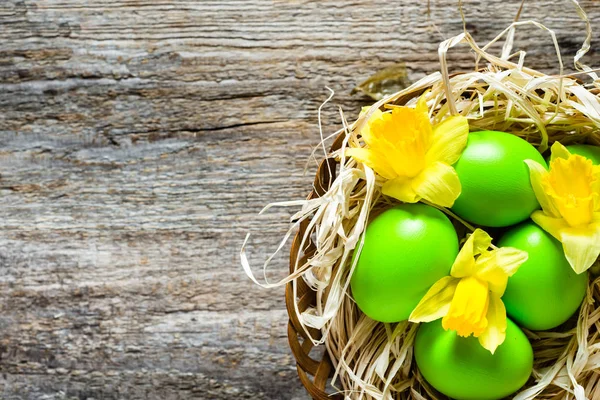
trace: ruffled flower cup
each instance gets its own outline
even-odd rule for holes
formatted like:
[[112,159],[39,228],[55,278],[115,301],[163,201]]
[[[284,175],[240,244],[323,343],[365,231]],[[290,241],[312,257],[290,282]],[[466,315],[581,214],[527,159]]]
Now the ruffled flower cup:
[[506,289],[508,280],[528,258],[527,252],[508,247],[490,249],[492,238],[481,229],[476,229],[469,237],[460,251],[453,265],[449,276],[443,278],[434,284],[410,315],[410,322],[429,322],[442,318],[442,324],[445,330],[454,330],[462,337],[474,336],[478,338],[481,345],[493,354],[498,346],[504,343],[507,325],[506,309],[501,298]]
[[363,148],[355,147],[346,150],[346,154],[371,168],[386,180],[382,189],[382,193],[407,203],[415,203],[423,199],[439,206],[451,207],[461,191],[460,181],[452,165],[457,162],[466,145],[469,129],[467,118],[460,116],[452,116],[435,125],[430,122],[425,96],[421,96],[415,108],[400,106],[393,107],[390,112],[375,111],[361,131],[361,135],[367,147]]
[[530,170],[531,183],[542,210],[535,211],[531,216],[532,220],[562,243],[566,258],[576,273],[582,273],[591,267],[600,255],[600,166],[593,165],[592,161],[582,156],[571,154],[560,142],[555,142],[551,149],[552,154],[548,171],[538,163],[532,160],[525,160]]

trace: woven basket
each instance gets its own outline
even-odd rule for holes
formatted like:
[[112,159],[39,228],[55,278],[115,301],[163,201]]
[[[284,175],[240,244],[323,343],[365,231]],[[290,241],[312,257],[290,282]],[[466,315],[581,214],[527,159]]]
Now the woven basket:
[[[599,86],[591,88],[585,86],[577,77],[567,78],[562,75],[563,67],[561,61],[559,75],[551,77],[500,58],[492,56],[486,52],[487,47],[479,48],[469,34],[465,33],[440,44],[440,73],[429,75],[405,90],[380,100],[371,109],[386,105],[406,105],[429,89],[433,100],[434,118],[448,114],[435,114],[436,110],[444,109],[444,113],[458,115],[457,98],[453,95],[454,83],[463,82],[462,93],[470,93],[460,106],[464,113],[466,102],[477,103],[477,91],[472,89],[472,84],[485,91],[499,86],[495,76],[487,80],[479,67],[479,59],[483,58],[492,65],[485,70],[491,74],[508,69],[524,71],[537,81],[560,82],[556,90],[550,87],[546,90],[564,94],[558,97],[574,107],[572,117],[578,127],[575,135],[571,132],[568,124],[548,123],[541,119],[530,122],[514,117],[509,125],[503,126],[504,116],[498,126],[490,123],[483,116],[483,101],[481,105],[482,120],[470,121],[471,128],[477,130],[489,129],[517,133],[528,140],[530,135],[537,135],[537,145],[543,152],[554,140],[566,144],[584,141],[600,147],[600,100],[597,96]],[[338,321],[352,325],[342,329],[331,324],[329,334],[340,334],[337,338],[323,337],[322,332],[308,326],[315,326],[300,321],[299,316],[308,310],[313,311],[330,298],[340,298],[340,290],[330,292],[331,283],[322,284],[319,295],[300,276],[304,270],[294,270],[299,266],[308,265],[322,253],[311,240],[315,224],[310,221],[315,216],[309,211],[294,223],[289,234],[297,227],[290,253],[290,275],[294,280],[286,280],[286,305],[289,317],[288,330],[289,345],[296,360],[299,378],[312,398],[319,400],[351,398],[346,391],[346,397],[329,384],[336,371],[349,365],[337,359],[330,344],[353,343],[350,338],[354,323],[362,314],[351,300],[344,298],[347,314],[340,314]],[[589,367],[587,355],[596,360],[600,359],[600,279],[597,275],[590,282],[586,299],[575,324],[560,328],[569,330],[555,339],[529,333],[541,341],[533,343],[534,351],[540,350],[539,368],[544,369],[549,363],[555,371],[551,377],[538,369],[524,388],[528,393],[518,398],[551,400],[572,399],[574,390],[578,400],[591,396],[591,400],[600,400],[600,376],[597,371],[600,361],[590,361],[593,366]],[[348,132],[342,129],[330,148],[329,154],[319,165],[308,200],[324,197],[322,204],[330,201],[329,191],[336,180],[336,170],[343,177],[345,172],[336,156],[342,155]],[[479,57],[474,71],[455,74],[449,74],[446,58],[446,50],[465,41]],[[402,395],[401,399],[447,398],[438,394],[422,378],[416,366],[408,364],[402,379],[415,380],[416,386],[410,385],[411,394]],[[331,276],[348,272],[340,269],[341,259],[332,259],[329,265]],[[569,349],[569,355],[562,358],[549,357],[548,348]],[[590,69],[577,61],[587,51],[586,42],[575,58],[575,66],[589,73]],[[554,381],[563,365],[567,370],[569,383]],[[412,342],[407,342],[405,356],[402,360],[412,360]],[[578,8],[590,34],[590,23],[582,9]],[[358,121],[348,129],[354,134],[362,128]],[[515,23],[502,33],[490,45],[507,32],[510,39]],[[247,273],[252,277],[242,249],[243,262]],[[494,109],[503,115],[508,106],[504,105]],[[545,99],[542,93],[534,86],[537,99]],[[560,61],[560,55],[555,36],[551,32]],[[563,79],[568,80],[571,90],[563,86]],[[325,342],[325,346],[315,349],[315,343]],[[534,22],[529,22],[538,27],[546,28]],[[355,370],[348,377],[354,379]],[[506,96],[512,102],[516,98]],[[588,346],[582,353],[582,345]],[[369,113],[360,121],[368,119]],[[596,74],[587,74],[597,79]],[[511,42],[506,54],[510,53]],[[373,325],[369,325],[369,335]]]
[[[337,399],[341,400],[345,397],[328,384],[335,371],[338,360],[332,359],[325,346],[325,351],[316,351],[313,342],[307,336],[305,329],[298,319],[297,310],[301,313],[310,307],[316,307],[316,292],[307,285],[302,279],[297,279],[296,284],[296,297],[294,293],[292,282],[286,284],[286,305],[289,317],[288,332],[289,345],[296,360],[298,373],[300,380],[312,398],[318,400]],[[339,161],[331,156],[320,162],[314,181],[313,189],[307,199],[312,199],[323,196],[331,186],[336,177],[336,172],[339,168]],[[301,248],[302,238],[306,236],[310,220],[306,219],[301,223],[293,241],[290,253],[290,274],[294,273],[294,265],[304,265],[315,253],[316,247],[310,240],[305,248]],[[421,87],[397,98],[391,104],[404,105],[409,101],[421,95],[428,87]],[[345,134],[343,131],[335,140],[330,149],[330,154],[340,149],[343,144]],[[320,330],[307,328],[312,338],[318,340],[322,337]],[[599,295],[592,286],[593,297],[600,299]],[[338,261],[334,268],[333,275],[340,266]],[[529,387],[535,383],[531,380],[526,386]],[[414,373],[421,375],[415,368]],[[356,309],[357,316],[361,313]],[[448,75],[452,77],[460,74]],[[429,392],[429,388],[424,389]],[[597,304],[593,307],[598,308]]]

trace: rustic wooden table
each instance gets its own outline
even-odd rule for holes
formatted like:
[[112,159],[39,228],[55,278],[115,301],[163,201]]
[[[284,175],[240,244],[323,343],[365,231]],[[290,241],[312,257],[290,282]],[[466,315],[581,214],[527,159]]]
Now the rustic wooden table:
[[[328,95],[325,85],[337,91],[333,103],[324,109],[324,129],[329,134],[339,127],[338,104],[352,118],[369,99],[349,92],[359,82],[383,67],[405,61],[412,81],[438,69],[437,43],[462,31],[456,0],[425,1],[373,2],[369,1],[161,0],[1,0],[0,9],[0,395],[1,399],[306,399],[287,346],[283,290],[263,290],[253,286],[240,269],[238,251],[247,230],[255,232],[251,257],[257,266],[285,231],[289,210],[276,210],[257,220],[256,214],[266,202],[305,197],[313,177],[302,174],[311,148],[318,143],[317,108]],[[567,66],[584,37],[584,28],[568,1],[527,1],[521,20],[536,17],[556,31]],[[481,44],[487,41],[512,21],[520,1],[466,1],[467,27]],[[528,66],[557,73],[551,40],[536,29],[527,29],[518,42],[528,51]],[[454,70],[471,69],[474,57],[463,48],[452,51],[450,58]],[[600,18],[600,2],[582,1],[593,22]],[[598,28],[587,63],[599,66]],[[273,266],[282,273],[287,267],[283,256]]]

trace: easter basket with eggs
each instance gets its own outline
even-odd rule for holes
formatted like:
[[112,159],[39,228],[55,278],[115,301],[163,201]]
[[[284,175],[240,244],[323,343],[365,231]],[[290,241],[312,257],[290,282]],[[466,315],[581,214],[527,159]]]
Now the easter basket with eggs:
[[[595,72],[579,61],[589,47],[590,24],[582,9],[574,2],[587,27],[587,39],[574,60],[578,73],[565,77],[554,33],[533,20],[514,23],[489,44],[480,48],[467,32],[440,44],[440,70],[364,109],[353,124],[344,123],[318,169],[312,191],[306,200],[277,204],[302,207],[292,218],[292,225],[281,246],[295,232],[291,247],[289,276],[273,286],[285,283],[289,341],[302,383],[314,399],[519,399],[600,399],[600,282],[597,259],[600,253],[600,143],[600,103]],[[547,75],[524,66],[524,52],[511,53],[514,30],[527,23],[549,32],[556,46],[560,70],[559,75]],[[474,71],[452,75],[447,71],[446,52],[460,43],[469,45],[478,58]],[[489,54],[488,47],[506,37],[501,56]],[[246,242],[240,253],[244,270],[256,282],[245,253]]]

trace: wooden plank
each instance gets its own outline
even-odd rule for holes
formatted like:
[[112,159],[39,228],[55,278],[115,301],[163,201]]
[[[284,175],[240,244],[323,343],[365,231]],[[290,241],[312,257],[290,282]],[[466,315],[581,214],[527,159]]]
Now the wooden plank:
[[[309,191],[314,168],[303,174],[311,147],[318,143],[317,108],[327,96],[326,85],[336,90],[335,100],[324,112],[324,129],[329,134],[339,126],[338,104],[351,119],[368,99],[348,94],[357,83],[383,67],[405,61],[411,81],[437,70],[437,42],[460,32],[462,27],[455,1],[431,1],[429,15],[426,2],[402,1],[393,6],[369,1],[249,1],[5,0],[0,4],[0,337],[0,391],[2,399],[305,399],[287,345],[283,290],[259,290],[242,274],[237,253],[247,230],[255,232],[251,257],[258,266],[285,230],[290,210],[275,210],[261,219],[255,215],[269,201],[299,199]],[[566,59],[573,56],[585,33],[567,1],[530,1],[526,5],[522,19],[538,16],[556,31]],[[512,20],[519,2],[467,1],[468,26],[479,42],[485,43]],[[551,43],[542,32],[529,28],[517,43],[529,51],[529,66],[557,72]],[[460,48],[449,55],[455,70],[472,68],[473,55]],[[593,21],[600,17],[599,3],[583,1]],[[286,270],[285,254],[274,263],[274,276]],[[593,50],[587,62],[598,65],[600,56]]]

